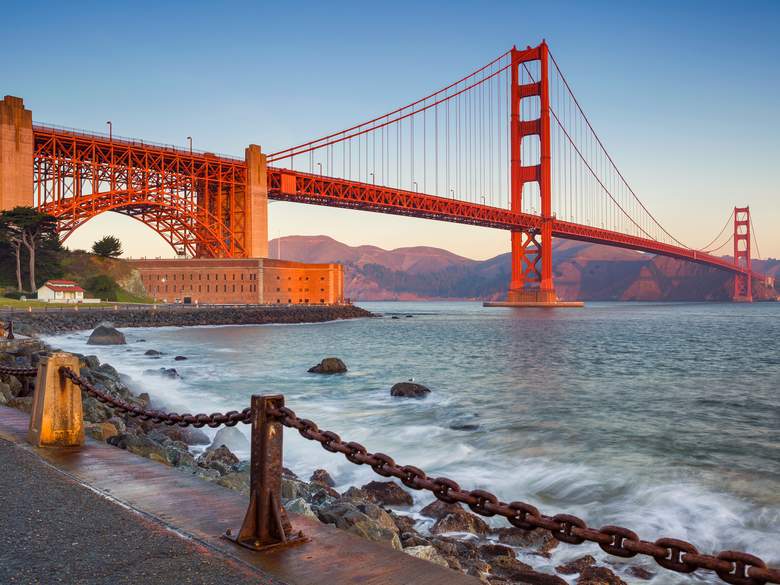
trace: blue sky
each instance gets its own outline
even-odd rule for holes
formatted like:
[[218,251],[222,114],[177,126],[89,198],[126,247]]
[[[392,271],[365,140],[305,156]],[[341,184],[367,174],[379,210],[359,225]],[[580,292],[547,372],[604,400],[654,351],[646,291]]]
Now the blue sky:
[[[13,2],[4,2],[0,62],[0,92],[23,97],[35,120],[103,132],[110,118],[116,134],[184,145],[191,135],[197,148],[240,155],[247,143],[258,143],[270,152],[394,109],[451,82],[508,49],[546,39],[605,144],[640,197],[670,231],[694,247],[703,245],[717,233],[733,205],[750,204],[763,256],[780,257],[780,2],[524,2],[273,2]],[[387,248],[412,245],[435,245],[478,259],[509,251],[506,232],[292,204],[271,205],[271,236],[324,233],[351,244],[375,244]],[[86,248],[103,233],[118,233],[132,255],[169,255],[164,243],[138,223],[106,213],[79,229],[68,244]]]

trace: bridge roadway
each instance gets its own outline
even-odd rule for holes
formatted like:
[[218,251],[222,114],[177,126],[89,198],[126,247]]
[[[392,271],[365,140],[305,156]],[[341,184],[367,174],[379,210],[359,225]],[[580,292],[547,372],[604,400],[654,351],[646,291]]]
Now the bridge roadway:
[[25,441],[29,416],[17,410],[0,406],[0,538],[0,584],[23,585],[63,583],[68,585],[193,584],[335,585],[344,583],[368,585],[479,585],[479,580],[366,540],[308,518],[291,515],[292,524],[312,539],[309,543],[259,554],[240,547],[220,537],[227,528],[238,529],[246,509],[248,497],[90,438],[80,450],[32,448]]
[[[474,225],[505,230],[541,230],[544,219],[539,215],[516,212],[512,210],[404,190],[272,167],[268,167],[268,190],[270,199],[354,209]],[[736,273],[747,274],[747,270],[724,258],[685,247],[672,245],[652,239],[634,236],[618,232],[552,218],[552,236],[630,249],[686,260]],[[760,280],[767,280],[763,274],[752,271],[752,276]]]

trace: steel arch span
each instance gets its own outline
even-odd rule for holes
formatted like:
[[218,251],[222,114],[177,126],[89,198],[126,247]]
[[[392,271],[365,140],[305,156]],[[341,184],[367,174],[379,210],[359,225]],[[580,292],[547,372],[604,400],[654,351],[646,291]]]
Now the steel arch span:
[[167,149],[137,141],[122,140],[37,125],[34,129],[33,182],[37,208],[57,218],[63,241],[91,218],[108,211],[115,211],[137,219],[155,231],[179,253],[202,257],[241,257],[245,255],[247,242],[246,169],[244,161]]

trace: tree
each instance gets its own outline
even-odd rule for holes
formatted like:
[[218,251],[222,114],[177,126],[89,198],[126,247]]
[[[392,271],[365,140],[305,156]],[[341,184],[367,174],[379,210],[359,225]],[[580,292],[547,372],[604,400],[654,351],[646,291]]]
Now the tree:
[[56,220],[53,216],[41,213],[34,208],[20,206],[0,213],[0,230],[13,249],[16,257],[17,289],[22,292],[21,265],[21,247],[24,246],[29,256],[29,277],[30,293],[37,290],[35,274],[36,268],[36,250],[41,240],[54,237],[56,232]]
[[94,243],[92,247],[93,253],[99,256],[109,258],[115,258],[120,256],[123,252],[120,240],[114,236],[107,235]]
[[86,282],[84,286],[89,293],[98,298],[108,301],[116,301],[118,292],[120,287],[118,285],[112,278],[106,275],[100,275],[89,278]]

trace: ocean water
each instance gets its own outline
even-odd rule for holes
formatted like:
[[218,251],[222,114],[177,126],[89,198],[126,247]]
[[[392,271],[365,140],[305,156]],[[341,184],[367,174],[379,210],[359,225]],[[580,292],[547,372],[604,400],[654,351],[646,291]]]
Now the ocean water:
[[[86,347],[87,331],[47,339],[62,349],[95,354],[132,378],[134,389],[148,391],[161,406],[180,412],[211,412],[245,408],[252,394],[284,394],[289,408],[342,436],[436,475],[449,475],[463,487],[490,489],[506,501],[524,500],[547,512],[576,514],[595,527],[614,523],[631,528],[646,540],[666,536],[691,540],[703,553],[735,548],[756,554],[772,565],[780,566],[780,304],[670,304],[590,303],[582,310],[518,310],[482,307],[476,303],[360,303],[383,317],[321,324],[184,328],[126,329],[127,347]],[[330,470],[340,489],[378,479],[369,468],[354,465],[287,430],[285,437],[285,464],[304,478],[319,466]],[[716,583],[708,574],[685,576],[670,573],[639,557],[625,561],[603,554],[597,546],[560,544],[550,559],[521,554],[521,559],[545,570],[588,553],[613,564],[627,582],[641,582],[623,573],[628,563],[642,566],[657,574],[651,583]],[[392,383],[413,379],[433,390],[425,400],[394,399],[388,394]],[[306,370],[325,356],[339,356],[349,365],[348,374],[331,376],[308,374]],[[166,380],[144,373],[145,369],[175,366],[183,378]],[[433,498],[416,492],[413,513]],[[159,360],[142,355],[149,348],[166,352]],[[189,360],[172,361],[179,353]]]

